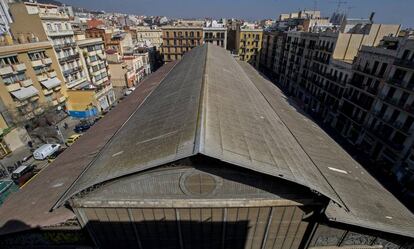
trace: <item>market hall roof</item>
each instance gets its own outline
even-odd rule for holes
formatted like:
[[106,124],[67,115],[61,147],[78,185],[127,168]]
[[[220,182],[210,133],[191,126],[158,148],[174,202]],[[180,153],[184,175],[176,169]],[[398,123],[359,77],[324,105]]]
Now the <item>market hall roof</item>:
[[285,179],[310,188],[332,200],[325,214],[332,220],[402,235],[414,237],[414,215],[389,193],[337,144],[308,118],[300,113],[273,84],[262,77],[249,65],[235,60],[226,50],[210,44],[192,50],[181,60],[101,151],[81,176],[62,197],[57,206],[61,205],[71,197],[95,185],[198,154],[202,154],[229,163],[258,172]]
[[[119,123],[105,139],[100,140],[99,145],[94,151],[89,152],[87,161],[72,160],[65,164],[65,170],[76,169],[75,173],[60,186],[54,181],[43,183],[45,193],[52,190],[53,196],[47,199],[50,208],[56,201],[55,212],[62,212],[60,206],[73,196],[95,185],[106,182],[195,155],[200,154],[258,172],[287,180],[307,187],[328,197],[331,201],[326,211],[327,217],[335,221],[407,236],[414,237],[414,216],[359,165],[337,144],[308,118],[300,113],[295,107],[273,84],[262,77],[248,64],[237,61],[224,49],[209,44],[191,50],[161,81],[154,85],[152,89],[138,105],[129,106],[129,115],[118,116],[119,107],[127,101],[133,101],[130,97],[102,120],[95,129],[90,131],[60,157],[47,169],[55,167],[55,177],[61,179],[63,173],[57,171],[76,153],[85,154],[78,151],[94,145],[96,137],[105,136],[105,125],[109,125],[110,121]],[[0,210],[0,226],[6,222],[4,210],[12,212],[11,208],[25,204],[24,198],[12,198]],[[42,173],[30,183],[37,188],[40,180],[46,181]],[[36,191],[26,187],[25,195],[18,193],[22,197],[29,195],[39,195]],[[38,221],[25,217],[34,225]],[[63,195],[58,201],[57,194]]]

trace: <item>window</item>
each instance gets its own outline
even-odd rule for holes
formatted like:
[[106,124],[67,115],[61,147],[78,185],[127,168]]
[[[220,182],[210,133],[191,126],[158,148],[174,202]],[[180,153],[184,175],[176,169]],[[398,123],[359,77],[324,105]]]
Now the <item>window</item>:
[[407,72],[401,69],[396,69],[396,70],[393,76],[393,79],[397,81],[403,81],[405,77],[406,73]]
[[409,59],[410,51],[411,50],[406,49],[403,54],[402,59],[404,60],[408,60]]
[[380,70],[378,74],[379,77],[383,77],[388,65],[387,63],[383,63],[381,66]]
[[7,65],[11,65],[18,64],[19,62],[17,58],[17,56],[8,56],[10,57],[5,57],[0,59],[0,66],[2,67]]
[[28,54],[31,61],[39,60],[42,59],[47,58],[46,53],[45,55],[45,51],[40,51],[42,52],[38,52],[30,53]]

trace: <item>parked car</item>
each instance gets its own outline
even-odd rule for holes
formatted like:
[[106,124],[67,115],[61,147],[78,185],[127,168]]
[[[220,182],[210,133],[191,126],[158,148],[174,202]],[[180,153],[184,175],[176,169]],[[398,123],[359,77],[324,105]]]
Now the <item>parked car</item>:
[[14,183],[20,187],[22,186],[36,174],[35,168],[36,170],[36,165],[22,165],[12,172],[12,176],[11,177]]
[[59,144],[44,144],[33,152],[33,155],[34,159],[39,160],[43,160],[47,158],[51,155],[57,151],[61,148],[61,145]]
[[69,147],[70,146],[74,143],[75,143],[75,142],[78,138],[82,136],[82,134],[75,134],[71,136],[67,139],[65,144]]
[[94,123],[90,121],[81,121],[80,123],[75,126],[74,130],[76,133],[80,133],[88,130]]
[[133,91],[129,89],[125,92],[125,94],[123,95],[127,96],[131,94],[132,94]]
[[57,151],[48,157],[48,163],[50,163],[54,161],[64,150],[65,149],[61,149]]

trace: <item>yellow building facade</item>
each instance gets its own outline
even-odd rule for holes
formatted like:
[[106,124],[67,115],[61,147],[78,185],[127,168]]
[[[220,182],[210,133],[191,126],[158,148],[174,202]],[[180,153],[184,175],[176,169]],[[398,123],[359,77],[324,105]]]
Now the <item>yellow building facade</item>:
[[257,68],[259,64],[260,58],[260,52],[262,47],[263,31],[262,29],[251,29],[241,28],[237,31],[236,38],[236,50],[238,54],[240,60],[248,62]]
[[6,122],[1,122],[3,127],[4,125],[9,126],[30,120],[37,116],[42,115],[46,110],[65,106],[66,98],[66,86],[56,57],[50,42],[41,42],[18,44],[0,47],[0,100],[2,109],[1,111],[2,119]]

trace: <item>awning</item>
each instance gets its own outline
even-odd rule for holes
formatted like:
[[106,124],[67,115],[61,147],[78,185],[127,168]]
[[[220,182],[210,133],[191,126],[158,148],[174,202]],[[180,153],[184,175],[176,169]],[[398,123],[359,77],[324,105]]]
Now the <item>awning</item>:
[[61,81],[56,77],[54,78],[53,78],[43,81],[41,81],[41,84],[47,88],[48,90],[60,85],[61,83]]
[[19,100],[22,101],[33,96],[37,95],[39,91],[33,86],[31,86],[24,88],[20,88],[19,90],[12,92],[10,93]]

